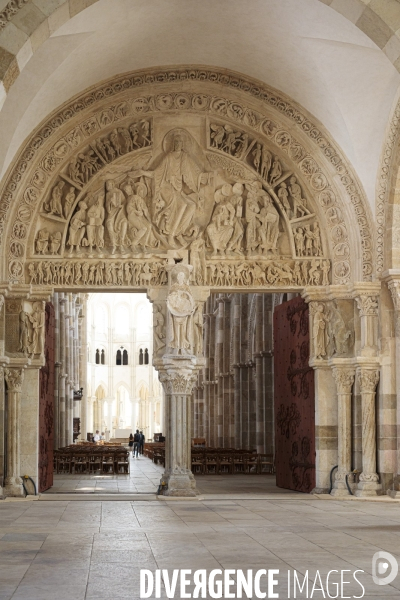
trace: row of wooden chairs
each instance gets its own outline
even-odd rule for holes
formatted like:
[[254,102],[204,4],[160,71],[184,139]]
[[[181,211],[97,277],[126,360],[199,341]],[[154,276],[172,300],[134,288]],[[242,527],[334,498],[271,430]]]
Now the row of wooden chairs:
[[97,473],[106,474],[129,474],[130,470],[129,465],[129,452],[121,449],[112,451],[103,449],[103,452],[79,451],[74,451],[56,450],[54,453],[54,469],[57,474],[61,473],[68,474],[93,474]]
[[271,474],[275,473],[274,458],[272,454],[268,454],[248,452],[223,452],[218,452],[192,453],[191,469],[194,474],[214,474],[218,475],[225,474]]

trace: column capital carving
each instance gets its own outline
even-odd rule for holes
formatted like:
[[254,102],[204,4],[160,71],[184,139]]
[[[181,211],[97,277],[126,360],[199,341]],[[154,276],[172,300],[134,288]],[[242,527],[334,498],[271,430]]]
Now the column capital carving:
[[9,391],[16,392],[22,392],[22,386],[24,374],[24,368],[4,368],[4,375]]
[[164,385],[165,389],[168,394],[182,394],[186,395],[191,394],[194,386],[197,381],[197,370],[190,373],[184,373],[174,372],[170,373],[165,371],[161,371],[159,375],[161,383]]
[[395,311],[400,311],[400,280],[392,280],[387,283],[387,284],[391,294],[394,306]]
[[355,297],[356,302],[358,308],[360,312],[360,316],[378,316],[379,301],[378,303],[379,295],[375,294],[371,295],[363,294]]
[[379,369],[359,369],[357,375],[357,377],[360,388],[361,393],[374,393],[379,380]]
[[332,371],[333,377],[336,383],[338,394],[351,394],[351,389],[354,383],[355,377],[355,369],[346,367],[339,367],[335,366]]

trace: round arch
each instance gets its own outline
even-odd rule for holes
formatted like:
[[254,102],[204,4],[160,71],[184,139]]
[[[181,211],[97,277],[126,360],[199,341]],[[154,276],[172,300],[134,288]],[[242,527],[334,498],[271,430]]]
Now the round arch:
[[[258,288],[279,286],[297,289],[309,284],[328,284],[328,270],[323,274],[323,260],[330,261],[329,283],[341,284],[359,280],[369,281],[374,275],[372,260],[374,242],[369,211],[360,185],[351,167],[319,123],[289,99],[264,85],[235,73],[205,68],[178,68],[128,74],[100,85],[75,98],[49,117],[29,139],[9,173],[4,185],[0,207],[0,226],[4,231],[3,279],[11,283],[46,284],[59,289],[71,286],[87,291],[106,291],[108,286],[143,289],[167,283],[164,265],[169,253],[187,249],[200,232],[204,234],[213,216],[213,198],[224,186],[242,182],[249,197],[251,187],[269,196],[279,220],[279,231],[265,242],[267,250],[254,253],[262,263],[262,272],[253,264],[253,273],[241,284]],[[210,179],[192,183],[202,194],[203,211],[189,234],[187,227],[182,240],[161,233],[160,222],[153,241],[152,255],[162,258],[148,264],[148,248],[129,249],[125,253],[107,238],[104,203],[108,193],[117,188],[121,197],[138,190],[148,204],[154,196],[153,184],[157,167],[172,151],[172,139],[179,135],[192,161],[201,167]],[[299,229],[317,232],[321,239],[313,251],[298,251],[295,235]],[[101,234],[94,226],[76,234],[76,225],[92,209],[91,219],[103,221]],[[263,261],[269,258],[285,260],[278,264],[278,272],[269,276]],[[304,274],[295,281],[296,257],[309,260]],[[214,287],[224,286],[222,277],[211,270],[208,284]],[[318,276],[307,275],[313,267],[312,259],[317,261]],[[287,275],[281,268],[288,259],[292,261]],[[235,262],[244,261],[240,247]],[[149,219],[154,227],[157,216],[153,213]],[[212,254],[215,262],[219,249],[214,247]],[[135,265],[127,259],[135,257]],[[302,212],[301,201],[307,210]],[[299,207],[295,208],[296,194]]]

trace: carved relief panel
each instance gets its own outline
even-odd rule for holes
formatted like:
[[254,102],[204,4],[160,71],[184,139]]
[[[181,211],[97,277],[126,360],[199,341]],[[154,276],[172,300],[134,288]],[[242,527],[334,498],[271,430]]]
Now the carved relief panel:
[[183,69],[132,75],[103,84],[68,103],[45,123],[28,142],[0,198],[0,234],[9,207],[13,205],[13,221],[9,231],[7,277],[12,283],[39,280],[49,261],[55,268],[50,281],[58,280],[57,270],[67,269],[66,259],[73,258],[72,285],[84,286],[80,274],[87,263],[94,274],[92,285],[105,285],[106,263],[113,271],[122,262],[123,285],[132,286],[131,266],[125,269],[126,261],[163,262],[169,250],[188,250],[194,268],[192,283],[218,286],[234,272],[240,272],[235,285],[261,287],[319,285],[347,283],[351,276],[351,253],[346,208],[336,186],[342,186],[356,214],[362,249],[364,279],[372,275],[369,225],[356,183],[336,148],[299,108],[269,89],[225,73]]

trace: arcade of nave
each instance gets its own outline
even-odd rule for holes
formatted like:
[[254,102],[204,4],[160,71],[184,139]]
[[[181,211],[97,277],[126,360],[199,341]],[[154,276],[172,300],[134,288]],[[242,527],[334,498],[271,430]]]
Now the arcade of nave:
[[[233,320],[242,319],[240,292],[249,291],[266,315],[270,314],[263,292],[301,294],[310,307],[310,364],[315,372],[316,424],[316,490],[328,489],[330,469],[338,463],[334,494],[348,494],[344,478],[356,465],[362,468],[357,495],[386,493],[398,471],[394,369],[394,334],[390,290],[377,279],[374,264],[376,249],[370,210],[354,170],[329,135],[308,113],[274,90],[246,78],[213,69],[181,68],[131,74],[95,87],[65,105],[38,128],[25,145],[6,178],[0,205],[5,252],[2,266],[5,344],[3,353],[14,431],[18,431],[21,402],[28,402],[26,380],[38,378],[43,361],[43,345],[19,342],[26,318],[40,321],[35,339],[43,335],[43,320],[32,315],[40,310],[37,304],[73,288],[73,293],[145,291],[153,305],[153,362],[165,391],[166,480],[170,495],[194,495],[196,486],[190,470],[190,430],[193,386],[195,390],[194,433],[207,432],[207,419],[201,411],[201,379],[210,384],[208,345],[213,327],[203,330],[203,324],[214,311],[209,293],[220,294],[218,315],[232,293]],[[249,386],[257,411],[250,411],[247,445],[266,446],[266,409],[261,410],[261,387]],[[219,421],[207,435],[220,445],[238,438],[224,423],[222,406],[236,404],[231,392],[217,399]],[[18,494],[22,454],[17,443],[10,454],[5,492]],[[262,349],[231,363],[235,370],[261,358],[273,348]],[[38,472],[33,462],[29,466],[31,474]],[[397,291],[391,274],[389,288]],[[376,412],[375,393],[380,380]],[[224,369],[217,376],[226,377]]]

